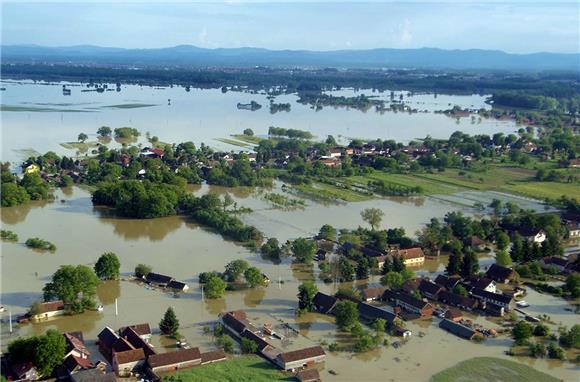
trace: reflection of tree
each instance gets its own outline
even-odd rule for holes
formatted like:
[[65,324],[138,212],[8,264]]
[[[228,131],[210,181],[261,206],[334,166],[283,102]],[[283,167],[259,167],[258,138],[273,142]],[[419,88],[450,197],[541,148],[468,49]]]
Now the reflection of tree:
[[306,280],[313,281],[315,280],[314,272],[314,268],[313,265],[299,264],[293,264],[291,265],[292,273],[294,278],[301,282]]
[[61,188],[61,190],[62,194],[63,192],[63,195],[69,196],[73,195],[73,187],[65,187]]
[[110,281],[105,281],[100,284],[97,288],[97,296],[100,301],[103,305],[109,305],[114,303],[116,298],[119,298],[121,291],[121,285],[119,280],[108,280]]
[[244,290],[243,295],[244,293],[244,304],[248,307],[255,307],[259,305],[262,301],[266,293],[266,289],[263,287],[255,287],[257,288],[252,288]]
[[218,314],[226,311],[226,303],[224,298],[220,298],[218,299],[205,299],[205,301],[206,311],[212,315],[213,316],[217,316]]
[[34,201],[28,202],[18,206],[10,207],[2,207],[0,210],[0,216],[2,223],[7,224],[16,224],[21,222],[25,220],[27,216],[31,209],[39,207],[43,207],[47,205],[48,201],[44,200],[42,201]]
[[183,218],[175,216],[151,219],[129,219],[117,217],[114,210],[98,207],[94,207],[94,211],[101,217],[100,221],[114,226],[114,233],[127,240],[136,240],[140,238],[147,238],[152,241],[161,241],[170,233],[180,228],[183,223]]

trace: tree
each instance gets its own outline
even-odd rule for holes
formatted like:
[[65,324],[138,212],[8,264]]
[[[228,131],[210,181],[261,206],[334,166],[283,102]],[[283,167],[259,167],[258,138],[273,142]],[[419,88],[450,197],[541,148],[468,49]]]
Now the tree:
[[301,263],[310,264],[312,263],[316,249],[316,245],[313,241],[302,238],[298,238],[292,242],[291,248],[297,262]]
[[559,340],[561,345],[567,348],[580,348],[580,324],[576,324],[568,331],[562,331]]
[[257,351],[257,346],[256,342],[250,339],[243,337],[240,342],[242,353],[246,354],[250,354],[258,352]]
[[265,284],[265,277],[259,269],[255,267],[249,267],[244,273],[244,277],[246,281],[250,286],[250,287],[254,287]]
[[217,342],[218,346],[222,348],[226,353],[233,353],[234,347],[234,343],[232,339],[228,336],[226,335],[222,335],[218,337],[217,338]]
[[572,297],[576,298],[580,296],[580,274],[576,273],[571,273],[566,279],[565,285],[567,290],[570,292]]
[[359,321],[359,314],[357,304],[351,301],[345,300],[337,303],[333,311],[335,315],[336,319],[336,323],[339,328],[343,330],[348,330]]
[[498,249],[501,250],[506,250],[508,247],[510,243],[509,237],[506,233],[502,231],[498,231],[495,236],[496,244]]
[[457,284],[453,289],[453,293],[457,294],[464,297],[467,297],[468,293],[466,289],[466,288],[459,284]]
[[53,329],[49,329],[44,335],[23,339],[19,338],[8,345],[8,350],[12,358],[13,362],[23,363],[28,362],[32,362],[40,374],[46,377],[50,376],[54,368],[61,363],[65,354],[66,346],[66,342],[61,333]]
[[107,137],[111,136],[112,132],[112,130],[110,127],[106,126],[102,126],[97,130],[97,134],[102,137]]
[[78,136],[77,140],[83,143],[88,139],[88,136],[84,133],[80,133]]
[[521,236],[517,233],[516,233],[513,240],[511,249],[510,250],[510,256],[514,263],[515,262],[519,262],[523,261],[524,257],[524,241]]
[[282,251],[279,245],[279,243],[278,239],[274,238],[269,238],[266,243],[263,244],[261,248],[261,253],[266,256],[273,258],[280,258]]
[[139,264],[135,267],[135,271],[134,272],[136,277],[139,278],[143,278],[147,276],[152,270],[152,267],[148,265],[144,264]]
[[361,211],[361,215],[362,219],[370,225],[373,231],[380,226],[384,213],[382,210],[375,208],[368,208]]
[[540,323],[534,327],[533,334],[535,336],[543,336],[541,337],[547,336],[550,332],[550,330],[548,326],[542,323]]
[[547,351],[548,353],[548,357],[554,359],[558,359],[562,360],[566,357],[565,356],[564,350],[555,343],[551,342],[548,346]]
[[76,306],[75,310],[82,311],[86,308],[94,305],[94,298],[99,280],[93,270],[86,266],[82,265],[72,266],[71,264],[62,266],[53,274],[51,282],[47,283],[43,289],[45,301],[51,301],[57,299],[63,300],[66,304],[73,304]]
[[525,344],[530,337],[532,336],[533,330],[532,326],[527,322],[522,320],[515,325],[512,330],[512,335],[517,345],[521,345]]
[[384,275],[392,271],[393,270],[393,266],[391,261],[389,257],[386,257],[384,261],[383,265],[381,269],[381,274]]
[[349,282],[353,281],[354,277],[355,269],[354,267],[348,259],[344,257],[340,257],[338,264],[339,268],[340,277],[343,282]]
[[320,228],[320,230],[318,236],[319,239],[323,239],[331,241],[336,241],[336,229],[330,225],[326,224]]
[[224,212],[226,211],[229,206],[233,205],[235,201],[234,200],[229,193],[225,193],[223,199],[223,206]]
[[446,268],[446,271],[449,276],[457,275],[460,273],[462,264],[462,258],[460,253],[452,253],[449,255],[448,264]]
[[393,258],[392,267],[394,272],[401,272],[406,268],[403,258],[400,256],[393,256]]
[[499,250],[496,254],[496,264],[505,267],[511,267],[512,265],[512,260],[509,254],[508,254],[506,250]]
[[234,282],[238,280],[243,273],[249,268],[249,262],[240,259],[232,261],[226,265],[224,275],[225,279],[230,282]]
[[214,299],[222,297],[225,292],[227,285],[224,280],[219,277],[213,275],[209,277],[209,278],[205,284],[204,292],[206,297],[210,299]]
[[26,173],[23,177],[20,183],[20,186],[24,187],[29,196],[33,200],[42,200],[48,198],[48,194],[49,188],[46,182],[44,182],[38,173]]
[[381,278],[381,282],[382,284],[387,286],[392,289],[399,289],[402,285],[404,281],[403,276],[399,273],[391,271]]
[[30,197],[25,188],[14,183],[2,183],[1,188],[1,207],[7,207],[14,206],[22,204],[30,200]]
[[164,335],[175,336],[178,332],[179,326],[179,322],[172,307],[169,307],[166,311],[162,319],[159,324],[159,328]]
[[311,312],[315,310],[314,303],[313,305],[313,300],[318,291],[316,285],[311,281],[305,281],[299,286],[298,291],[299,289],[298,298],[298,308],[302,311]]
[[117,256],[113,252],[109,252],[101,255],[94,266],[94,270],[97,276],[102,280],[107,280],[118,279],[120,272],[120,262]]
[[477,256],[475,252],[471,250],[467,250],[464,255],[463,260],[461,266],[461,275],[465,278],[470,277],[476,274],[479,270],[479,264]]
[[356,278],[360,280],[368,279],[369,277],[369,262],[366,257],[361,257],[357,263],[356,272]]
[[253,130],[249,128],[243,130],[243,134],[247,136],[253,136],[254,134]]

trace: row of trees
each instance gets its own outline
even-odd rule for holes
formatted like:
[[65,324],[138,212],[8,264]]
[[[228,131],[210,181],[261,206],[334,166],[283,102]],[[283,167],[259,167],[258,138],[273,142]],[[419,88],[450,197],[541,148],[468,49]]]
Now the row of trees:
[[266,277],[257,267],[251,267],[247,261],[239,259],[232,261],[226,265],[223,273],[215,272],[202,272],[199,276],[199,282],[203,285],[204,293],[207,298],[213,299],[222,297],[225,291],[228,287],[228,283],[235,284],[243,283],[252,288],[265,285],[268,282]]
[[25,173],[21,180],[11,174],[10,170],[9,163],[3,163],[1,166],[1,206],[4,207],[16,206],[27,202],[30,200],[44,200],[49,198],[49,185],[42,179],[38,173]]

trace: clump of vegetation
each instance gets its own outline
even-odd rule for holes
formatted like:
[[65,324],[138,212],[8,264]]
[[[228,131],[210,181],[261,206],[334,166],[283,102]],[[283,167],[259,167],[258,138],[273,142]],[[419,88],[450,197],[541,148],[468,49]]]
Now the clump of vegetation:
[[42,250],[54,251],[56,250],[56,246],[54,244],[42,239],[36,237],[34,238],[30,238],[26,240],[25,245],[30,248]]
[[60,365],[65,355],[66,347],[65,337],[57,330],[53,329],[49,329],[43,335],[26,338],[19,338],[11,342],[8,346],[8,351],[10,354],[12,362],[17,363],[22,363],[31,362],[43,377],[49,377],[57,365]]
[[5,241],[17,242],[18,240],[18,235],[12,231],[6,230],[1,230],[0,233],[0,238]]
[[313,138],[313,136],[310,132],[301,130],[293,129],[287,129],[273,126],[269,126],[268,135],[273,136],[281,137],[296,138],[304,139],[308,140]]
[[281,194],[271,193],[267,193],[263,196],[265,200],[269,201],[275,205],[283,207],[296,207],[305,205],[305,201],[301,199],[290,198],[286,196]]
[[87,308],[91,308],[95,306],[95,300],[96,290],[100,280],[91,268],[83,265],[71,266],[73,265],[63,265],[53,275],[50,282],[45,285],[43,289],[44,301],[63,300],[69,307],[72,312],[79,313],[83,312]]
[[144,278],[152,271],[152,267],[148,265],[144,264],[138,264],[135,268],[134,273],[137,278]]
[[114,130],[114,134],[116,138],[128,139],[129,138],[137,138],[140,134],[140,133],[137,129],[128,127],[123,127],[119,128],[115,128]]
[[313,302],[313,300],[318,291],[318,289],[315,284],[311,281],[305,281],[299,286],[298,291],[299,291],[298,296],[298,313],[307,312],[313,312],[315,309]]
[[109,252],[101,255],[97,261],[94,267],[95,272],[98,277],[102,280],[111,280],[119,278],[120,270],[120,262],[117,256],[113,252]]

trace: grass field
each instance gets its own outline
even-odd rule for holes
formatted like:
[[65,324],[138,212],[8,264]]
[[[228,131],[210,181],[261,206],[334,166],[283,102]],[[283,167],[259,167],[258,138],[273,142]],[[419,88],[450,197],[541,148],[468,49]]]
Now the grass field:
[[80,142],[66,142],[59,144],[63,147],[67,149],[75,149],[84,152],[88,151],[90,148],[95,147],[97,146],[97,142],[84,142],[86,143]]
[[181,381],[186,382],[203,382],[207,381],[218,382],[256,382],[279,381],[288,381],[293,380],[288,376],[281,373],[270,364],[257,356],[243,356],[212,364],[181,371],[171,374]]
[[559,380],[547,374],[538,371],[526,365],[511,361],[497,358],[485,357],[479,357],[462,362],[435,375],[431,378],[431,382],[497,382],[495,381],[510,382],[530,381],[539,382],[557,382]]
[[248,148],[252,147],[252,145],[238,140],[227,138],[215,138],[216,140],[227,144],[244,148]]
[[371,199],[373,197],[351,189],[347,189],[324,183],[317,183],[314,185],[298,185],[292,187],[295,189],[305,197],[325,201],[333,201],[340,200],[348,202],[357,202]]

